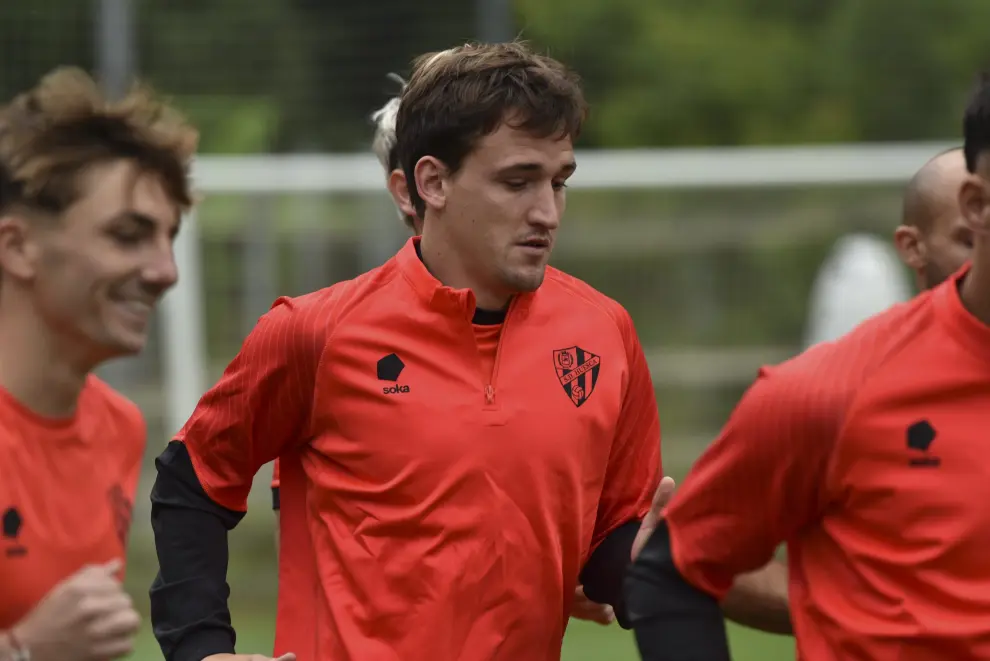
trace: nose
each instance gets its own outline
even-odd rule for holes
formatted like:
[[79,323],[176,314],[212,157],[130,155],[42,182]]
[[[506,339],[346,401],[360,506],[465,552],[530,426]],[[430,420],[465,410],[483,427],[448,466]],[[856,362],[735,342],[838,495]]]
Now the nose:
[[142,273],[142,278],[146,287],[150,290],[154,291],[156,295],[160,295],[176,284],[178,277],[178,272],[173,249],[170,242],[168,245],[155,249],[153,253],[149,255],[149,259]]
[[556,230],[559,226],[563,210],[563,197],[553,186],[549,181],[546,186],[541,186],[533,202],[529,215],[529,222],[545,230]]

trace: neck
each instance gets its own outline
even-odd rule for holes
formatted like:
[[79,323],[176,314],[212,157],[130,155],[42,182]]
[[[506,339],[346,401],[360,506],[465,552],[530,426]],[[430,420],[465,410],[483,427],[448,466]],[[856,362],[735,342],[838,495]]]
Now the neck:
[[470,289],[474,294],[477,308],[489,310],[501,310],[507,307],[511,297],[511,292],[486,286],[473,276],[460,252],[450,247],[449,243],[434,234],[424,232],[420,240],[420,254],[424,264],[431,274],[445,286],[457,289]]
[[22,404],[37,414],[48,417],[66,417],[73,414],[86,379],[93,366],[80,359],[78,352],[66,351],[64,339],[59,338],[37,317],[32,308],[18,308],[8,305],[0,313],[0,385]]
[[986,325],[990,326],[990,270],[986,261],[973,258],[971,266],[960,288],[960,297],[963,304],[970,313]]

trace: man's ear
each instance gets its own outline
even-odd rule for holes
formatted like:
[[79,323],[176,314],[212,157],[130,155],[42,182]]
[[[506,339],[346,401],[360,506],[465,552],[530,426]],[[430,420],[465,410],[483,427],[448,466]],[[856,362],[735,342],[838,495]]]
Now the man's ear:
[[894,243],[901,259],[907,266],[916,271],[920,271],[926,267],[928,262],[927,250],[921,236],[921,230],[915,226],[901,224],[894,232]]
[[434,156],[423,156],[414,167],[414,179],[420,197],[428,208],[440,210],[446,206],[446,194],[443,184],[448,172],[446,166]]
[[990,234],[990,194],[984,181],[980,176],[971,174],[964,181],[960,188],[959,195],[959,203],[962,214],[967,224],[974,233],[981,234]]
[[26,219],[21,216],[13,214],[0,215],[0,272],[21,280],[30,280],[35,276],[39,255],[38,244],[32,239],[31,228]]
[[391,194],[396,205],[405,216],[410,216],[414,217],[417,215],[411,201],[405,175],[401,169],[395,169],[389,175],[387,186]]

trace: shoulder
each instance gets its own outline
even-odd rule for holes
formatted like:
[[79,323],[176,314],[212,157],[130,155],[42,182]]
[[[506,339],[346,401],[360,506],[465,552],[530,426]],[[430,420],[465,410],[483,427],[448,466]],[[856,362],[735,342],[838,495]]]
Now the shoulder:
[[308,354],[311,348],[319,353],[340,323],[353,311],[369,301],[386,294],[398,273],[393,259],[382,266],[367,272],[355,278],[338,282],[331,286],[299,296],[284,296],[276,299],[267,313],[263,315],[252,333],[257,338],[274,341],[284,349],[294,353],[301,349]]
[[907,302],[898,304],[868,319],[838,340],[816,344],[794,358],[777,365],[761,368],[759,381],[775,398],[790,401],[800,399],[819,403],[817,411],[847,409],[870,381],[885,370],[925,337],[933,325],[933,309],[930,295],[923,294]]
[[98,405],[111,416],[128,426],[144,428],[145,424],[143,414],[135,403],[95,375],[89,375],[79,405],[85,410]]
[[85,416],[94,424],[99,426],[97,433],[113,439],[115,443],[123,443],[137,452],[140,457],[143,452],[147,436],[147,427],[144,415],[136,404],[105,382],[94,375],[89,375],[80,400],[80,415]]
[[828,365],[834,365],[830,371],[845,373],[847,380],[858,383],[883,369],[925,338],[934,328],[935,311],[931,292],[926,292],[909,301],[897,304],[863,322],[848,333],[834,341],[817,344],[792,361],[794,369],[803,371],[820,370]]
[[278,298],[263,319],[272,329],[290,327],[305,334],[330,334],[335,326],[355,308],[377,297],[386,295],[399,273],[393,258],[380,267],[364,273],[355,278],[338,282],[331,286],[299,296]]
[[583,317],[591,316],[596,320],[614,330],[627,350],[631,350],[638,345],[635,327],[631,316],[624,306],[614,299],[601,292],[582,280],[552,267],[548,267],[545,283],[542,288],[547,298],[554,304]]

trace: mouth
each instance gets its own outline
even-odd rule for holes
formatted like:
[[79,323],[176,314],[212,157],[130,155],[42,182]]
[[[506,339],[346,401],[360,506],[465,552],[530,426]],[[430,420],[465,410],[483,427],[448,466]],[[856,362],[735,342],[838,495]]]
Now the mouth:
[[145,325],[154,309],[154,303],[143,299],[125,298],[115,298],[111,299],[116,306],[132,324],[141,326]]
[[549,251],[551,244],[548,238],[531,238],[517,243],[517,245],[528,252],[541,253]]

